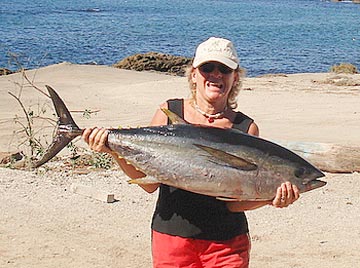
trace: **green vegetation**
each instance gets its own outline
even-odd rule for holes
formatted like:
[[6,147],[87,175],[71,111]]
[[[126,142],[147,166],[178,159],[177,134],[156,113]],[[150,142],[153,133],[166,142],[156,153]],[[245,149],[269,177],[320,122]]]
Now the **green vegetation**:
[[[7,93],[14,98],[21,109],[22,115],[15,114],[12,120],[17,127],[14,133],[14,141],[19,153],[13,154],[20,157],[15,158],[11,156],[1,165],[11,168],[31,168],[33,162],[42,157],[51,143],[56,131],[57,123],[56,115],[52,112],[54,107],[49,107],[49,103],[40,101],[36,104],[28,104],[23,96],[25,91],[34,90],[49,98],[48,94],[34,83],[34,78],[30,79],[23,68],[20,72],[22,76],[21,82],[15,82],[14,90]],[[97,153],[84,149],[79,148],[73,140],[67,147],[70,154],[68,163],[74,168],[84,166],[92,166],[96,168],[109,169],[113,166],[112,158],[106,154]],[[82,114],[83,117],[89,119],[93,113],[99,112],[87,109],[82,111],[74,111]],[[89,155],[88,161],[84,161],[82,154]],[[15,164],[21,160],[21,165]]]

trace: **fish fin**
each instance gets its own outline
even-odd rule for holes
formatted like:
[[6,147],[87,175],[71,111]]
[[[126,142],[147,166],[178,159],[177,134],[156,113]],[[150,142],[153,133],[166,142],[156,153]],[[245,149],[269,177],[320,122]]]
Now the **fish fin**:
[[229,202],[235,202],[242,201],[236,198],[222,197],[218,196],[220,197],[216,197],[217,200]]
[[36,168],[44,164],[50,160],[51,159],[65,147],[68,145],[73,138],[66,137],[62,135],[60,135],[55,138],[54,139],[52,143],[40,159],[34,162],[32,165],[33,168]]
[[155,178],[151,176],[147,176],[145,177],[134,179],[128,180],[128,183],[132,184],[145,185],[159,183],[159,181]]
[[242,158],[228,153],[221,150],[217,149],[211,147],[198,144],[194,144],[194,145],[203,150],[207,152],[211,155],[224,162],[228,164],[232,167],[246,171],[252,171],[257,169],[258,168],[256,164],[250,162]]
[[49,93],[59,119],[59,125],[71,125],[73,128],[80,129],[76,124],[66,106],[62,100],[53,88],[47,85],[45,85],[48,90]]
[[56,134],[51,144],[43,156],[39,160],[35,161],[32,165],[33,168],[37,168],[50,160],[65,147],[76,137],[82,135],[82,130],[77,126],[72,117],[69,111],[64,103],[57,93],[56,93],[54,89],[47,85],[46,85],[57,114],[58,118],[58,122]]
[[166,115],[169,119],[172,124],[188,124],[188,122],[187,122],[179,116],[168,109],[164,108],[160,108]]
[[242,199],[227,197],[216,197],[217,200],[229,202],[234,202],[249,201],[253,202],[260,201],[270,201],[270,199],[256,198],[246,198]]

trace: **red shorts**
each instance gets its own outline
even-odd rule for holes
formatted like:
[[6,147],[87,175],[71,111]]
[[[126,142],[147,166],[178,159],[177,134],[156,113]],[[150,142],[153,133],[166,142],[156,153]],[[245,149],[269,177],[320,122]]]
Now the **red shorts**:
[[152,231],[152,244],[153,266],[155,268],[174,268],[179,267],[198,268],[245,268],[249,267],[250,240],[248,234],[240,235],[232,239],[225,241],[215,241],[186,238],[164,234],[154,231]]

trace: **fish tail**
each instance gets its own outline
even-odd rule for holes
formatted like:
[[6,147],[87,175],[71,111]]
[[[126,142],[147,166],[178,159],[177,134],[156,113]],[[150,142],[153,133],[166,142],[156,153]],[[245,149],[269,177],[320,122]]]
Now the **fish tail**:
[[58,118],[57,129],[56,134],[51,144],[42,157],[42,158],[34,162],[32,166],[36,168],[42,165],[47,162],[51,159],[56,155],[65,147],[76,137],[82,135],[82,129],[79,128],[73,119],[69,111],[64,103],[54,89],[47,85],[46,86],[49,93],[57,114]]

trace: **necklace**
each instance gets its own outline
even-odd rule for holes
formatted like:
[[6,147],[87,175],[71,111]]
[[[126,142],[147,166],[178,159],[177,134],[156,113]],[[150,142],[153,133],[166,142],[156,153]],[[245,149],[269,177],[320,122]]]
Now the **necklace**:
[[225,106],[224,110],[215,114],[209,114],[201,110],[199,106],[198,106],[196,102],[194,102],[194,106],[195,110],[201,114],[205,117],[207,118],[209,123],[213,123],[215,119],[218,119],[222,117],[226,111],[227,110],[227,106]]

